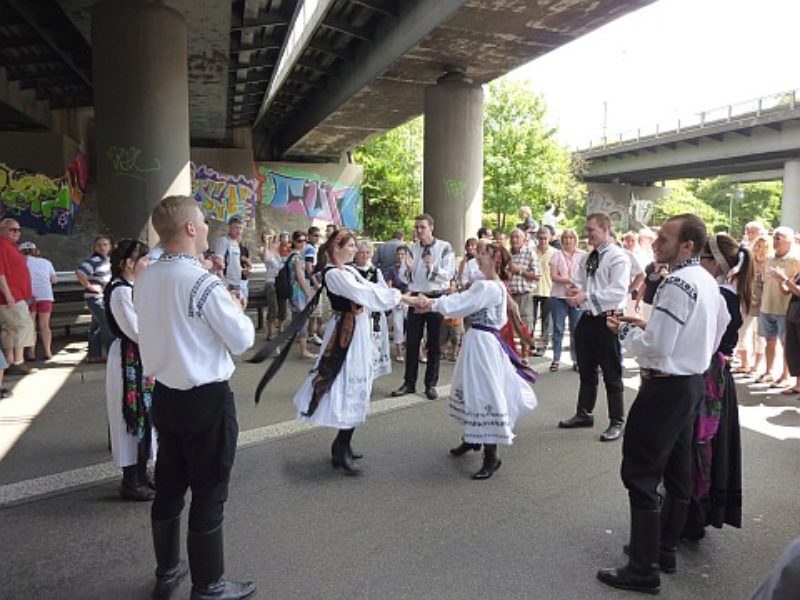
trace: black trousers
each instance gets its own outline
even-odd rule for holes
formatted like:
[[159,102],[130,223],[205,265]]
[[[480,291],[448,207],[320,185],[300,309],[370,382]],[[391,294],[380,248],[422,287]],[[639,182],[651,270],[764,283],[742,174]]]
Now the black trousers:
[[541,319],[541,339],[543,342],[543,348],[546,348],[552,336],[552,331],[553,327],[551,309],[550,297],[538,296],[533,295],[533,315],[531,335],[533,336],[536,326],[537,319]]
[[663,480],[667,493],[675,500],[690,501],[692,489],[692,442],[694,422],[698,408],[704,392],[704,381],[701,375],[644,379],[630,411],[623,442],[623,457],[621,471],[622,480],[629,494],[631,508],[646,510],[659,509],[658,485]]
[[579,320],[575,330],[575,344],[580,381],[578,409],[592,414],[596,403],[599,381],[598,368],[602,370],[608,403],[609,419],[624,419],[621,347],[617,336],[608,329],[605,316],[594,316],[586,311]]
[[427,327],[427,366],[425,374],[425,388],[434,387],[438,384],[441,353],[441,342],[440,338],[443,315],[433,312],[421,313],[416,313],[413,307],[410,307],[408,312],[406,336],[406,348],[404,384],[412,389],[416,388],[419,366],[419,351],[422,341],[424,328]]
[[191,487],[192,497],[189,518],[189,530],[200,532],[210,531],[222,524],[224,503],[227,499],[230,474],[234,460],[238,434],[238,426],[233,394],[227,382],[212,383],[185,390],[175,390],[156,381],[153,397],[152,412],[154,424],[158,432],[158,451],[155,471],[156,493],[151,512],[152,518],[159,521],[173,519],[182,512],[186,490]]

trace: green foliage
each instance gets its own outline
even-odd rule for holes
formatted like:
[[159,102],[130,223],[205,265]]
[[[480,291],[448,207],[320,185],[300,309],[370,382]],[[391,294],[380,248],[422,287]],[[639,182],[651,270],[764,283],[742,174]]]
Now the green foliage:
[[659,225],[672,216],[688,213],[694,214],[703,219],[710,230],[718,231],[720,227],[724,227],[726,222],[726,216],[696,197],[691,191],[689,182],[680,180],[668,182],[670,194],[654,203],[650,224]]
[[[758,221],[770,228],[778,226],[780,221],[782,190],[782,181],[741,184],[734,184],[721,177],[712,179],[681,180],[668,182],[669,195],[655,203],[650,224],[659,225],[668,217],[687,212],[696,214],[705,220],[711,231],[730,231],[735,238],[740,238],[748,221]],[[733,216],[733,227],[729,227],[731,211]],[[737,189],[740,195],[737,199]]]
[[547,202],[559,203],[569,217],[575,217],[574,209],[578,203],[568,199],[582,197],[582,186],[574,178],[571,153],[556,142],[556,130],[547,126],[544,121],[546,109],[543,99],[532,91],[528,81],[502,78],[489,84],[484,116],[484,214],[495,220],[492,224],[496,229],[509,230],[518,220],[516,214],[520,206],[529,205],[537,219],[544,211]]
[[413,225],[413,217],[420,212],[421,198],[423,120],[419,117],[362,145],[355,150],[355,162],[364,166],[362,189],[364,204],[364,233],[374,239],[388,239],[396,229],[401,228],[409,234]]

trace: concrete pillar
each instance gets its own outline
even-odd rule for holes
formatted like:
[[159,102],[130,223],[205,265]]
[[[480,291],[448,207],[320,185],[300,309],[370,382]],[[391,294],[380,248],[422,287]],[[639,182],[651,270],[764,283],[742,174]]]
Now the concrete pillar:
[[791,227],[796,231],[800,231],[800,158],[794,158],[786,162],[784,166],[782,207],[781,214],[781,225],[785,225]]
[[449,70],[436,84],[425,90],[424,105],[424,155],[423,200],[424,210],[434,218],[435,224],[434,237],[448,241],[453,245],[456,254],[462,254],[466,238],[475,236],[481,224],[483,184],[483,112],[484,96],[482,88],[464,77],[463,71]]
[[92,7],[93,76],[95,109],[97,189],[101,219],[112,235],[119,237],[135,237],[152,243],[156,238],[148,219],[152,207],[166,196],[191,192],[186,23],[182,15],[162,4],[133,0],[105,0]]

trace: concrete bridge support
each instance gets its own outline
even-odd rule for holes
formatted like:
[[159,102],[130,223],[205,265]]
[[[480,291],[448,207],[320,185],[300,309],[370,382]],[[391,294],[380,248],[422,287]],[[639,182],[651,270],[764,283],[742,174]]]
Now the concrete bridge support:
[[424,210],[435,219],[435,237],[451,242],[456,253],[461,255],[466,237],[474,236],[481,225],[483,182],[483,112],[484,96],[482,88],[464,77],[463,71],[450,70],[438,80],[437,84],[426,89],[424,103],[424,167],[423,202]]
[[181,14],[159,3],[147,3],[136,0],[106,0],[95,5],[92,11],[93,73],[96,129],[97,187],[101,218],[114,236],[135,237],[152,243],[156,237],[149,225],[148,217],[152,207],[167,195],[191,193],[186,24]]
[[783,184],[784,182],[781,215],[781,224],[792,227],[796,231],[800,231],[800,158],[795,158],[786,162],[784,167]]

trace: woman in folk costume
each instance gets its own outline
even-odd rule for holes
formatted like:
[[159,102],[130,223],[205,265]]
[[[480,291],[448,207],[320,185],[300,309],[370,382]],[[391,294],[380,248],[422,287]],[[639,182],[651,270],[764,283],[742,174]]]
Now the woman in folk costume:
[[143,377],[138,344],[138,319],[134,309],[132,294],[134,282],[138,274],[147,267],[149,250],[148,246],[136,240],[126,239],[119,242],[110,256],[112,279],[104,290],[105,308],[107,319],[115,338],[109,350],[106,371],[106,395],[112,453],[115,464],[123,469],[123,479],[119,495],[128,500],[148,501],[154,499],[154,487],[147,474],[148,459],[155,456],[155,440],[150,413],[153,385],[153,379]]
[[[387,319],[385,313],[380,311],[370,312],[373,349],[373,378],[377,378],[391,373],[391,354]],[[382,287],[388,287],[385,281],[381,270],[372,264],[373,247],[369,240],[362,240],[356,243],[357,248],[353,265],[362,277],[368,281]]]
[[506,278],[510,258],[509,251],[497,244],[483,244],[478,247],[477,262],[483,277],[475,280],[467,291],[430,300],[423,296],[403,298],[417,310],[436,311],[448,317],[470,317],[472,325],[465,335],[461,351],[455,368],[450,395],[450,415],[464,428],[463,443],[450,451],[453,456],[462,456],[471,450],[478,451],[483,444],[484,455],[482,468],[473,475],[473,479],[488,479],[502,464],[497,455],[497,445],[511,445],[514,436],[513,427],[521,411],[535,408],[538,400],[529,384],[535,382],[536,374],[522,363],[500,336],[499,330],[506,324],[508,293],[502,280]]
[[709,236],[700,256],[701,264],[720,283],[720,292],[725,300],[731,319],[718,348],[705,375],[706,393],[696,421],[694,438],[693,491],[682,537],[695,540],[704,538],[704,528],[709,525],[720,528],[725,524],[741,528],[741,449],[736,388],[730,365],[738,340],[738,332],[743,322],[742,311],[746,314],[750,311],[753,261],[750,250],[740,245],[729,235],[723,233]]
[[339,430],[332,446],[332,464],[349,476],[358,473],[354,460],[351,441],[355,427],[364,422],[368,410],[374,375],[372,371],[373,358],[371,311],[389,311],[401,301],[401,293],[397,290],[380,286],[365,280],[354,267],[347,265],[354,260],[356,245],[353,233],[341,229],[326,249],[328,261],[324,271],[324,281],[333,314],[326,327],[320,354],[313,369],[294,397],[300,419]]

